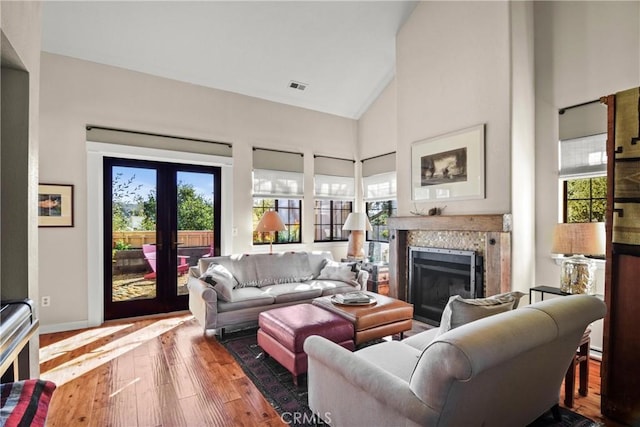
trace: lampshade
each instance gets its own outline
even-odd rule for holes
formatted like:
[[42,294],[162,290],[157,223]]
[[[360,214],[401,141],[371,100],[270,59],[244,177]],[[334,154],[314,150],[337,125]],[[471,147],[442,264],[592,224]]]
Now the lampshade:
[[371,225],[367,216],[365,213],[357,212],[351,212],[348,216],[342,228],[344,230],[350,230],[371,231],[372,229]]
[[278,213],[274,211],[266,211],[263,215],[255,229],[256,232],[267,232],[282,231],[286,230],[286,228]]
[[560,223],[555,226],[551,253],[562,254],[603,255],[605,252],[605,232],[604,223]]
[[593,294],[595,286],[595,275],[596,265],[594,260],[584,257],[584,255],[602,255],[605,251],[605,234],[604,223],[562,223],[555,226],[552,253],[574,255],[563,260],[561,268],[560,289],[567,293],[582,293]]

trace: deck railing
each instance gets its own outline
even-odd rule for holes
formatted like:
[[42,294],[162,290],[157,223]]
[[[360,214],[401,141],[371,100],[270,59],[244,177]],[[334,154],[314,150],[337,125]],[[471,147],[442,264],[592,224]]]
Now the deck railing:
[[[119,245],[131,248],[141,248],[143,244],[156,243],[156,231],[113,231],[112,247],[115,248]],[[213,231],[207,231],[179,230],[177,238],[182,247],[198,247],[211,246],[213,242]]]

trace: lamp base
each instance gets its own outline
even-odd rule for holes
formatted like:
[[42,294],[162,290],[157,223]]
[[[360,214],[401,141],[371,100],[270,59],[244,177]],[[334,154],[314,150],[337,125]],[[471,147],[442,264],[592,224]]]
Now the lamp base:
[[363,247],[364,241],[364,231],[360,230],[352,230],[349,235],[347,251],[347,257],[352,258],[360,259],[364,259],[365,255]]
[[564,292],[574,294],[595,294],[595,276],[596,264],[594,260],[586,258],[582,255],[575,255],[564,260],[561,269],[560,289]]

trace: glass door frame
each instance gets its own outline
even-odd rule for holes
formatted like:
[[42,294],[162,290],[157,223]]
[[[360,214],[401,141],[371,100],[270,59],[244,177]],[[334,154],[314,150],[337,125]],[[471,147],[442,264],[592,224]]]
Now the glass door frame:
[[[188,295],[178,295],[176,278],[178,271],[177,218],[178,172],[191,172],[213,174],[213,212],[213,245],[215,254],[220,254],[221,206],[221,167],[215,166],[195,165],[152,160],[144,160],[103,156],[103,192],[104,276],[103,280],[104,302],[103,307],[105,320],[171,312],[188,309]],[[113,302],[112,241],[112,183],[114,166],[149,168],[156,170],[156,241],[158,248],[156,255],[156,294],[155,298]]]

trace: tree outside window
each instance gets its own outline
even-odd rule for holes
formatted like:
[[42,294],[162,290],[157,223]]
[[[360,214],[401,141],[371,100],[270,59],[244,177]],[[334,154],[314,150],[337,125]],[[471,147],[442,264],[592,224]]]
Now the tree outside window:
[[387,201],[366,202],[366,212],[372,227],[372,231],[367,232],[367,240],[371,241],[388,242],[389,240],[389,230],[387,224],[387,220],[388,218],[397,214],[397,204],[396,200],[385,200]]
[[570,223],[593,222],[605,222],[607,183],[606,176],[600,176],[598,177],[582,178],[566,180],[564,183],[564,222]]

